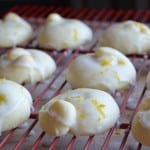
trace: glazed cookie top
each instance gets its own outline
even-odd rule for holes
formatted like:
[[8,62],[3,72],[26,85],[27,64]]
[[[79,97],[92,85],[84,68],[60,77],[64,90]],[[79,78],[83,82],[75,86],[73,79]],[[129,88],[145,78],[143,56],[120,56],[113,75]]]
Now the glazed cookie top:
[[[45,79],[51,75],[55,70],[56,69],[56,65],[53,59],[46,53],[39,50],[33,49],[14,48],[14,49],[7,53],[3,54],[0,58],[0,69],[4,71],[0,73],[0,77],[5,77],[3,78],[11,79],[15,81],[20,83],[25,82],[33,83],[37,82],[37,80],[41,81]],[[37,79],[37,75],[38,77],[40,79]],[[18,75],[16,74],[19,73]],[[23,73],[22,75],[20,74]],[[19,77],[16,77],[17,76]]]
[[5,16],[3,20],[0,20],[0,47],[10,47],[15,46],[19,44],[23,44],[27,42],[31,37],[33,32],[32,29],[32,28],[29,23],[26,22],[26,21],[16,14],[11,12],[12,13],[9,13]]
[[18,109],[18,106],[21,105],[22,102],[25,101],[29,104],[29,107],[31,107],[32,103],[32,98],[29,92],[22,86],[12,81],[7,80],[3,79],[0,79],[0,133],[1,133],[3,118],[4,120],[6,116],[11,115],[14,117],[16,116],[13,116],[13,112],[17,110],[15,109]]
[[87,25],[80,21],[76,19],[68,19],[64,18],[58,14],[54,13],[49,15],[44,26],[41,29],[38,35],[37,40],[40,46],[46,48],[53,48],[57,50],[60,50],[70,48],[74,48],[79,47],[79,46],[84,44],[92,39],[92,32],[90,28]]
[[84,87],[93,88],[99,89],[107,91],[114,91],[117,89],[122,89],[126,87],[130,84],[134,84],[136,79],[136,71],[133,65],[129,59],[124,55],[120,52],[114,49],[107,47],[100,47],[95,50],[95,53],[91,54],[80,55],[70,64],[66,73],[66,76],[67,80],[73,87],[78,88]]
[[[115,101],[110,95],[103,91],[93,89],[79,88],[81,89],[71,90],[57,96],[44,105],[39,112],[39,121],[42,128],[47,132],[53,135],[63,135],[69,133],[71,133],[77,135],[94,135],[99,134],[107,130],[113,126],[117,120],[120,114],[119,112],[119,108]],[[48,121],[48,118],[51,118],[52,123]],[[63,130],[60,126],[64,126]],[[59,128],[57,128],[58,126],[59,125]]]
[[144,53],[150,50],[150,42],[149,44],[150,36],[150,30],[145,24],[134,21],[128,20],[130,21],[126,21],[119,23],[117,23],[111,26],[103,32],[103,33],[100,37],[100,45],[102,46],[106,46],[110,47],[115,48],[124,53],[125,54],[139,54]]

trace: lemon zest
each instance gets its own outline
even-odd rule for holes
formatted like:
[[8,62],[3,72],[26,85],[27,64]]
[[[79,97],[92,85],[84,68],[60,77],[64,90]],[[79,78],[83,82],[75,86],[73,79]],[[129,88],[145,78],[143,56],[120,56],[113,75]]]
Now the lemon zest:
[[5,102],[6,104],[6,95],[2,94],[0,94],[0,105],[4,104]]
[[93,98],[92,103],[96,108],[102,116],[104,119],[106,116],[103,110],[105,108],[105,104],[99,104],[95,98],[94,100]]

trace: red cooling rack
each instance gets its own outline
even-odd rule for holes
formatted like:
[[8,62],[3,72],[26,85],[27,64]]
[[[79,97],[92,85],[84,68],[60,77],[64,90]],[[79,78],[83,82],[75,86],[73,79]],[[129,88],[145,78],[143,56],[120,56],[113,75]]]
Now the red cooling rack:
[[[147,91],[146,87],[144,83],[138,94],[136,98],[136,108],[130,112],[130,116],[127,121],[120,121],[119,125],[116,123],[113,128],[106,133],[102,136],[78,137],[72,135],[61,137],[55,137],[48,135],[40,129],[36,130],[38,125],[38,117],[37,113],[41,102],[43,98],[49,91],[49,90],[62,75],[67,67],[74,58],[81,53],[87,53],[92,52],[92,49],[97,45],[97,40],[88,47],[88,48],[84,50],[80,49],[75,49],[71,51],[64,50],[60,52],[52,51],[47,51],[55,60],[59,68],[49,82],[38,95],[34,100],[33,105],[37,110],[36,112],[31,114],[29,121],[29,126],[23,129],[13,129],[0,137],[0,149],[9,149],[18,150],[22,149],[25,150],[27,149],[38,150],[36,149],[43,150],[49,149],[50,150],[56,149],[61,150],[67,149],[68,150],[80,150],[82,149],[87,150],[91,149],[92,150],[102,149],[104,150],[109,149],[113,149],[111,145],[114,141],[118,145],[116,149],[122,150],[127,148],[128,142],[132,139],[135,144],[136,149],[148,149],[141,144],[136,142],[130,134],[130,128],[132,120],[143,97]],[[57,7],[39,6],[16,6],[8,10],[15,12],[24,18],[31,23],[36,33],[41,26],[43,25],[45,19],[49,13],[55,12],[60,14],[65,17],[70,18],[76,18],[81,20],[88,24],[92,29],[95,36],[98,31],[108,27],[112,24],[118,21],[130,20],[134,20],[146,23],[148,24],[150,21],[150,11],[139,11],[127,10],[129,11],[121,10],[108,10],[104,9],[100,10],[94,9],[78,9]],[[149,59],[149,55],[142,56],[138,55],[133,55],[128,57],[130,57],[133,63],[138,60],[140,62],[137,68],[137,83],[134,87],[130,87],[122,96],[122,100],[120,106],[121,118],[125,113],[127,104],[129,100],[135,93],[141,77],[146,72]],[[68,84],[64,78],[57,87],[51,95],[50,93],[49,99],[60,93]],[[24,47],[34,48],[38,48],[35,39],[36,34],[35,35],[32,40],[26,45]],[[30,89],[32,96],[36,90],[41,85],[38,82],[35,86]],[[116,132],[121,129],[122,134],[118,138]],[[118,93],[117,90],[113,96],[117,97]],[[31,135],[34,130],[39,133]],[[18,139],[13,141],[16,137],[14,137],[19,135]],[[118,143],[114,140],[116,138]],[[43,102],[46,103],[46,101]]]

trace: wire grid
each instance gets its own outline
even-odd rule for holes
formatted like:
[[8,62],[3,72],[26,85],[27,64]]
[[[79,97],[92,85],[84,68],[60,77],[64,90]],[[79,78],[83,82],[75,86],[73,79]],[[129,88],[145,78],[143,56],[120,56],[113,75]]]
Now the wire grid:
[[[95,136],[85,137],[77,137],[69,134],[69,138],[67,137],[52,137],[48,135],[40,129],[38,130],[39,134],[35,136],[30,145],[24,145],[27,143],[29,136],[34,128],[36,128],[38,120],[38,115],[37,113],[39,108],[38,104],[42,102],[43,97],[49,92],[49,90],[62,75],[67,67],[74,59],[77,56],[81,53],[87,53],[92,52],[93,48],[97,46],[97,38],[88,48],[84,49],[64,50],[60,52],[52,51],[47,51],[55,60],[57,65],[59,68],[51,79],[47,85],[37,96],[34,100],[33,105],[36,109],[37,106],[37,112],[31,114],[29,121],[30,123],[28,127],[24,129],[22,129],[23,131],[17,141],[15,141],[11,149],[17,150],[24,149],[30,149],[34,150],[39,149],[44,149],[43,146],[44,140],[49,139],[45,149],[53,150],[54,149],[58,149],[58,145],[60,145],[59,149],[65,149],[69,150],[76,149],[80,150],[81,149],[87,150],[92,149],[104,149],[102,150],[110,149],[114,149],[110,147],[112,142],[115,135],[115,132],[119,129],[123,130],[123,134],[121,138],[119,136],[119,144],[118,149],[121,150],[125,149],[128,142],[132,120],[137,110],[139,105],[147,90],[144,82],[142,89],[141,87],[140,92],[137,98],[137,103],[136,107],[132,112],[127,122],[122,121],[118,126],[117,122],[108,132],[104,134],[102,141],[100,137]],[[100,30],[108,27],[114,23],[118,21],[133,20],[139,21],[147,24],[150,20],[150,11],[139,11],[127,10],[129,11],[121,10],[108,10],[104,9],[100,10],[94,9],[78,9],[48,6],[16,6],[12,8],[6,13],[11,11],[15,12],[24,18],[31,23],[34,29],[35,33],[38,32],[39,28],[43,25],[44,21],[48,14],[53,12],[58,13],[67,18],[76,18],[81,20],[86,23],[92,28],[94,35]],[[128,57],[130,57],[133,63],[138,59],[140,63],[137,70],[137,83],[135,86],[131,86],[122,96],[122,101],[120,105],[120,109],[121,115],[125,113],[127,104],[130,98],[136,91],[140,78],[147,68],[147,64],[149,59],[149,55],[141,56],[143,55],[133,55]],[[11,140],[20,129],[16,128],[17,129],[13,129],[0,138],[0,149],[6,149],[9,144]],[[49,97],[50,99],[60,93],[68,84],[64,78],[61,83],[57,87],[54,91]],[[32,40],[28,44],[23,46],[27,48],[39,48],[35,41],[36,33]],[[39,82],[30,89],[32,96],[36,90],[40,86]],[[142,144],[136,142],[136,149],[142,149]],[[113,96],[117,98],[117,90]],[[78,139],[80,142],[80,139],[85,139],[81,141],[78,146]],[[5,51],[7,50],[0,48],[1,52]],[[98,143],[95,142],[95,139],[98,139]],[[43,102],[46,103],[46,101]]]

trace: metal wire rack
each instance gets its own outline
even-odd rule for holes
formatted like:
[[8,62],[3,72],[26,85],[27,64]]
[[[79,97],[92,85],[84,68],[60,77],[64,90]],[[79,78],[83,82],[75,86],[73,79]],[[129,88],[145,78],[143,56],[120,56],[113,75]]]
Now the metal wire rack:
[[[90,150],[88,149],[95,150],[101,149],[105,150],[108,149],[113,150],[120,149],[118,150],[129,149],[150,149],[135,141],[130,132],[131,123],[134,116],[142,99],[148,92],[145,85],[145,77],[150,67],[149,55],[133,55],[129,57],[135,65],[137,72],[137,81],[136,85],[131,87],[127,90],[122,93],[115,92],[113,95],[116,99],[119,99],[120,111],[121,113],[120,122],[115,124],[109,131],[99,136],[81,137],[77,137],[73,135],[69,135],[62,137],[55,137],[48,135],[39,128],[38,123],[38,110],[42,104],[46,103],[46,99],[50,99],[64,90],[68,88],[71,88],[64,78],[64,74],[65,70],[74,58],[82,53],[87,53],[92,52],[92,50],[97,44],[97,36],[103,29],[108,27],[112,24],[119,21],[130,20],[134,20],[146,23],[148,24],[150,21],[150,11],[116,10],[108,10],[104,9],[100,10],[94,9],[78,9],[48,6],[16,6],[8,10],[18,14],[24,18],[31,23],[34,29],[35,33],[34,37],[28,44],[23,46],[29,48],[39,48],[36,42],[35,38],[39,28],[43,25],[44,21],[48,14],[54,12],[58,13],[67,18],[75,18],[79,19],[83,21],[89,25],[93,31],[95,38],[95,40],[86,47],[72,50],[64,50],[60,52],[53,51],[46,51],[55,59],[58,69],[54,75],[46,82],[46,86],[39,88],[42,83],[38,83],[29,89],[34,98],[33,106],[35,107],[35,112],[31,114],[30,118],[28,121],[28,125],[21,129],[17,128],[3,134],[0,138],[0,149],[5,150],[9,149],[18,150],[22,149],[24,150],[28,149],[37,150],[47,150],[47,149],[51,150],[55,149],[62,150],[66,149],[69,150]],[[134,104],[136,105],[134,109],[127,109],[130,99],[134,99]],[[6,51],[6,49],[0,48],[1,52]],[[40,93],[38,90],[40,89]]]

